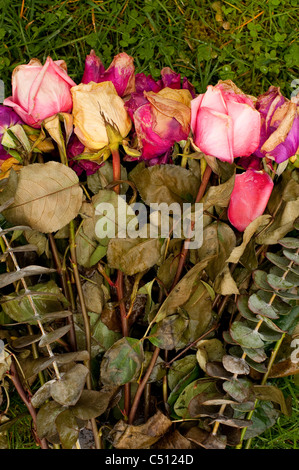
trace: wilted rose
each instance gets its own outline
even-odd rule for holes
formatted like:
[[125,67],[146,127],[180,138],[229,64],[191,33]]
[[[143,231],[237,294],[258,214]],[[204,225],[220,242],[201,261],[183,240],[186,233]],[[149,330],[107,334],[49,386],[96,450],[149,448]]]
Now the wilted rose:
[[84,74],[82,78],[82,83],[87,84],[91,82],[99,83],[107,81],[111,81],[113,84],[119,96],[125,96],[135,91],[135,78],[134,74],[135,70],[133,57],[130,56],[124,52],[116,55],[106,71],[101,59],[96,55],[94,50],[91,50],[90,54],[86,57]]
[[12,96],[4,100],[3,104],[12,107],[25,123],[35,128],[39,128],[43,120],[60,112],[70,112],[72,108],[72,100],[70,88],[76,85],[74,81],[68,76],[66,69],[66,65],[63,60],[53,61],[49,56],[43,66],[38,59],[33,59],[27,64],[17,66],[14,70],[12,76]]
[[186,77],[184,77],[181,84],[181,74],[174,72],[170,67],[164,67],[161,71],[161,78],[156,82],[151,75],[147,75],[147,76],[143,73],[139,73],[135,75],[135,86],[136,92],[141,94],[145,91],[152,91],[157,93],[164,88],[181,89],[185,89],[189,90],[193,98],[195,97],[195,91],[193,86]]
[[266,93],[258,97],[256,108],[261,113],[261,132],[259,148],[255,151],[255,155],[261,158],[266,157],[274,160],[278,163],[281,163],[292,157],[298,152],[299,142],[299,106],[298,99],[294,98],[290,101],[282,95],[278,87],[271,86]]
[[143,159],[148,160],[161,156],[168,152],[176,142],[187,139],[190,131],[190,117],[191,115],[190,104],[192,97],[189,91],[185,89],[178,89],[164,88],[157,93],[151,92],[144,92],[143,96],[139,94],[132,94],[131,99],[125,103],[125,105],[134,123],[136,133],[138,142],[138,149],[141,151]]
[[1,143],[4,134],[8,129],[16,124],[23,124],[22,120],[20,118],[11,108],[6,106],[0,105],[0,161],[5,160],[11,156],[6,152]]
[[218,158],[220,160],[233,163],[235,157],[247,156],[251,155],[257,148],[259,144],[260,134],[260,115],[256,110],[253,102],[251,98],[243,93],[231,82],[231,84],[220,83],[216,86],[208,85],[206,93],[198,95],[191,103],[191,128],[193,135],[193,140],[196,147],[205,154]]
[[266,172],[249,169],[246,172],[236,175],[235,180],[234,187],[232,192],[228,209],[228,217],[230,222],[238,231],[243,232],[248,225],[259,216],[263,214],[267,205],[269,199],[274,185],[270,176]]
[[89,149],[94,150],[99,150],[111,144],[109,137],[109,127],[113,128],[119,139],[119,143],[129,133],[132,124],[121,97],[119,97],[113,84],[110,80],[105,82],[97,83],[81,84],[72,88],[71,90],[73,102],[74,132],[82,143]]

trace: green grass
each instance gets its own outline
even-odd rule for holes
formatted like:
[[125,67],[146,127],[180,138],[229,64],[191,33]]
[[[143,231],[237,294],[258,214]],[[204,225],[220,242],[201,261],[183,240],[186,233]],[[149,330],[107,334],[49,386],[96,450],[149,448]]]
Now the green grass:
[[[135,57],[136,70],[159,78],[161,68],[167,66],[187,77],[193,84],[198,92],[203,92],[208,84],[215,84],[220,79],[232,79],[244,92],[257,95],[266,91],[270,85],[280,86],[282,93],[289,97],[293,90],[292,81],[299,78],[299,33],[298,24],[299,8],[297,0],[272,0],[262,1],[254,0],[213,2],[197,0],[129,0],[120,2],[115,0],[62,0],[0,0],[0,77],[5,83],[6,97],[11,93],[11,73],[18,64],[26,63],[35,56],[43,62],[49,54],[54,60],[62,59],[66,61],[70,75],[78,84],[83,74],[85,57],[92,47],[108,67],[115,54],[124,51]],[[293,385],[292,378],[279,380],[280,387],[293,395],[293,415],[289,418],[281,416],[276,425],[252,442],[252,448],[269,449],[297,449],[298,388]],[[8,446],[14,449],[35,447],[31,432],[31,418],[24,417],[8,431]],[[27,411],[17,397],[13,397],[9,411],[11,419]]]
[[216,83],[219,78],[224,79],[231,78],[247,93],[258,94],[264,92],[271,85],[280,86],[283,93],[289,97],[292,91],[291,82],[299,77],[298,13],[299,9],[297,0],[270,0],[262,2],[254,0],[240,2],[236,0],[217,2],[189,0],[129,0],[125,1],[77,0],[64,1],[30,0],[1,0],[0,27],[0,75],[6,84],[6,94],[10,94],[10,79],[13,68],[18,64],[28,62],[32,56],[44,61],[48,54],[54,59],[62,58],[67,61],[69,73],[75,81],[79,82],[83,72],[85,55],[93,48],[101,57],[105,65],[109,65],[114,55],[122,50],[135,57],[136,71],[150,73],[158,79],[162,67],[168,66],[188,77],[199,92],[204,91],[207,85]]

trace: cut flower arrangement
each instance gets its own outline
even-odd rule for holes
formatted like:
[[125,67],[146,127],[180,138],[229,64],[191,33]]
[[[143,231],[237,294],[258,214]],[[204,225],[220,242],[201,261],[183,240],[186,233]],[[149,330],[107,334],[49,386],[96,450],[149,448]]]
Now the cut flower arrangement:
[[[81,83],[77,84],[68,76],[66,61],[47,59],[43,66],[37,58],[15,68],[12,77],[12,93],[0,107],[1,304],[0,355],[1,407],[0,435],[5,435],[14,421],[8,419],[9,393],[18,392],[31,415],[34,440],[40,448],[149,449],[217,449],[251,447],[251,440],[275,424],[280,414],[291,415],[290,399],[277,386],[274,379],[298,374],[299,196],[299,97],[286,98],[273,86],[258,97],[249,96],[228,80],[210,86],[199,95],[190,82],[166,66],[159,80],[135,71],[134,59],[123,52],[117,55],[107,70],[93,49],[86,58]],[[151,230],[153,223],[158,234],[163,222],[163,215],[152,218],[153,207],[170,208],[168,233],[153,237]],[[177,237],[177,225],[184,225],[185,219],[177,220],[173,208],[189,207],[189,232]],[[193,229],[201,219],[202,243],[192,249]],[[127,227],[135,228],[135,236],[127,236]],[[101,203],[114,210],[98,211]],[[198,204],[203,209],[199,216],[195,209]],[[145,218],[137,218],[145,207]]]

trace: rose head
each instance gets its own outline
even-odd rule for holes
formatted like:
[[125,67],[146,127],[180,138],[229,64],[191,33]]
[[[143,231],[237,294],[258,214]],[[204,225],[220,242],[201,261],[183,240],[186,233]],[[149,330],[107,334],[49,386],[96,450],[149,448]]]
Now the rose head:
[[0,105],[0,160],[4,160],[10,157],[10,156],[4,149],[1,143],[2,138],[4,134],[7,130],[8,129],[16,124],[23,124],[23,123],[18,115],[11,108],[6,106]]
[[182,140],[186,140],[190,131],[190,104],[192,97],[188,90],[165,88],[156,93],[152,92],[144,92],[143,96],[133,94],[132,98],[124,104],[132,118],[137,136],[139,149],[142,153],[142,159],[149,160],[161,156],[170,150],[174,143]]
[[261,158],[266,157],[276,161],[278,164],[283,162],[295,155],[298,150],[299,144],[299,106],[298,99],[294,98],[291,101],[282,96],[279,88],[271,86],[266,93],[257,98],[256,109],[261,113],[261,130],[260,143],[255,155]]
[[252,169],[248,169],[246,172],[236,175],[235,180],[234,187],[232,192],[228,209],[228,217],[230,222],[238,231],[243,232],[248,225],[256,218],[264,213],[274,185],[270,176],[263,171],[259,171]]
[[232,82],[229,86],[220,82],[217,86],[208,85],[206,93],[200,95],[191,101],[191,128],[193,135],[193,140],[195,145],[199,150],[208,155],[213,156],[223,161],[233,163],[235,157],[248,156],[255,151],[258,146],[260,137],[260,114],[255,110],[253,100],[236,88]]
[[53,61],[49,56],[43,66],[38,59],[32,59],[28,64],[17,66],[14,70],[12,76],[12,96],[4,100],[4,105],[13,107],[15,111],[22,119],[27,124],[32,127],[39,128],[43,120],[60,112],[70,112],[72,108],[72,100],[70,90],[71,87],[76,85],[66,72],[66,64],[63,60]]
[[118,95],[112,81],[106,81],[101,83],[97,83],[81,84],[72,88],[71,92],[73,99],[73,107],[74,131],[77,136],[83,145],[92,150],[99,150],[107,146],[112,144],[109,135],[109,126],[114,128],[120,143],[122,138],[126,137],[131,128],[131,120],[125,108],[122,98]]
[[107,70],[106,70],[99,57],[97,57],[93,49],[86,58],[84,74],[81,83],[87,84],[91,82],[99,83],[107,81],[111,81],[115,87],[118,95],[122,97],[127,95],[135,91],[135,78],[134,74],[135,68],[133,63],[134,59],[125,53],[121,53],[115,56]]

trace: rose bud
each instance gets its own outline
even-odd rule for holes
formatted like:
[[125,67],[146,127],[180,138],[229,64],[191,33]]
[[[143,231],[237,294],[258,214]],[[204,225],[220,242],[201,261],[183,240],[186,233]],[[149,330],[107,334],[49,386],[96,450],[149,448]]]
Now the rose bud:
[[84,75],[83,73],[82,83],[86,84],[92,82],[99,83],[107,81],[111,81],[114,85],[118,95],[122,97],[130,94],[135,91],[135,78],[134,74],[135,68],[133,63],[134,59],[125,53],[121,53],[115,56],[107,70],[106,71],[100,59],[96,55],[93,49],[90,54],[86,57]]
[[235,180],[234,187],[232,192],[228,209],[228,217],[230,222],[238,231],[243,232],[248,225],[259,216],[263,214],[265,210],[273,188],[273,182],[270,176],[266,172],[249,169],[246,172],[236,175]]
[[121,97],[117,93],[112,81],[106,81],[101,83],[97,83],[81,84],[72,88],[71,91],[73,99],[73,107],[74,131],[80,141],[90,150],[98,150],[114,143],[109,136],[109,128],[114,129],[115,131],[116,144],[121,142],[124,137],[129,133],[132,124]]
[[90,54],[86,56],[85,63],[85,67],[83,76],[81,82],[82,83],[86,84],[91,82],[92,81],[96,83],[100,82],[101,75],[105,72],[105,68],[101,60],[96,54],[94,50],[91,50]]
[[[165,88],[157,93],[151,92],[144,92],[144,97],[139,100],[134,96],[124,104],[126,108],[133,119],[138,141],[138,148],[142,153],[141,159],[148,160],[161,156],[170,150],[174,143],[182,140],[186,140],[190,131],[190,104],[192,97],[188,90],[178,90]],[[143,99],[146,98],[146,103]]]
[[260,133],[260,115],[254,107],[253,100],[235,87],[233,83],[229,86],[220,82],[217,86],[208,86],[206,93],[200,95],[191,101],[191,128],[193,135],[193,142],[198,149],[207,155],[213,156],[221,160],[233,163],[235,157],[247,156],[251,155],[259,145]]
[[293,98],[289,100],[280,94],[280,88],[271,86],[266,93],[257,98],[256,109],[261,113],[261,130],[260,143],[255,155],[261,158],[266,157],[276,161],[278,164],[283,162],[292,157],[297,153],[299,145],[299,109],[298,98]]
[[27,64],[17,66],[14,70],[12,76],[12,96],[4,100],[3,104],[12,107],[25,123],[34,128],[40,128],[43,120],[51,116],[61,112],[69,113],[72,108],[72,99],[70,91],[71,87],[76,85],[66,72],[66,65],[63,60],[53,61],[49,56],[43,66],[38,59],[33,59]]

